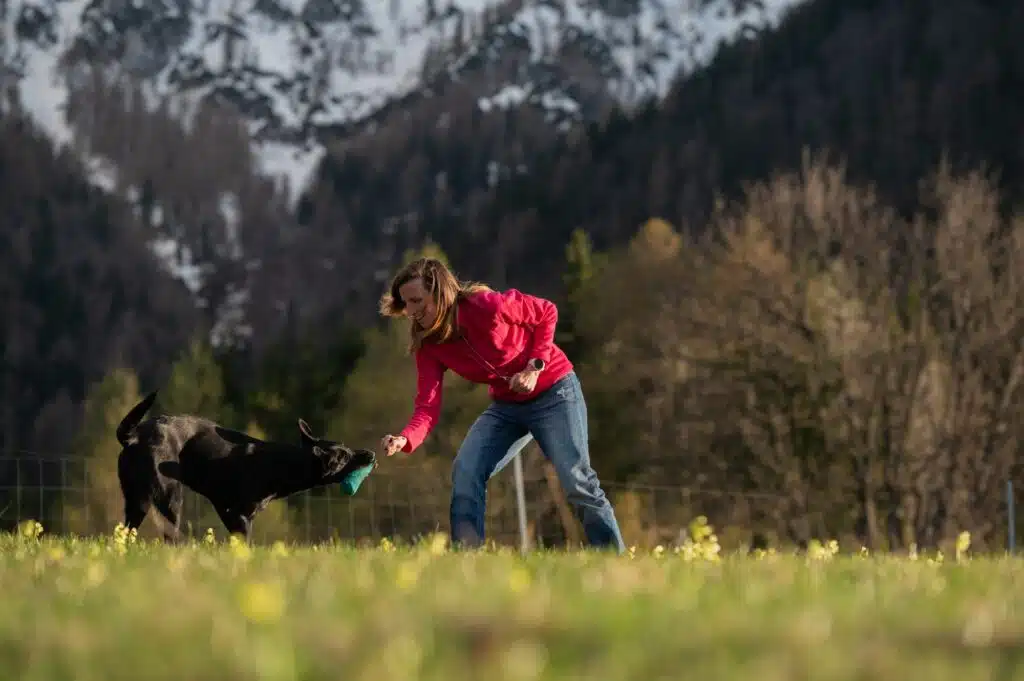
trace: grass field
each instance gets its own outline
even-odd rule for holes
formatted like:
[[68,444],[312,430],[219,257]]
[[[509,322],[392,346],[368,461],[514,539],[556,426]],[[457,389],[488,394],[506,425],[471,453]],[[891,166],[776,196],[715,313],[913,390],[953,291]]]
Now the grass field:
[[413,547],[261,547],[200,542],[174,548],[134,541],[119,530],[110,537],[91,541],[40,537],[28,527],[21,534],[0,537],[0,679],[102,681],[153,679],[234,681],[238,680],[557,679],[605,679],[612,681],[668,679],[778,680],[827,679],[998,681],[1024,677],[1024,561],[1008,558],[838,556],[818,545],[806,555],[719,556],[713,536],[697,535],[695,543],[681,549],[619,557],[580,552],[519,555],[509,550],[451,553],[440,536]]

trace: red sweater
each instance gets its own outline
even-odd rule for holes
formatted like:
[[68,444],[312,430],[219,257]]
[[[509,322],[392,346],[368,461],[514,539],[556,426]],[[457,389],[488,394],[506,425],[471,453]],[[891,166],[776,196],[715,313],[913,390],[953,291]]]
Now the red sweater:
[[[558,316],[557,307],[550,301],[510,289],[504,292],[488,291],[474,294],[460,301],[457,319],[462,335],[443,343],[424,343],[414,356],[418,375],[414,414],[400,434],[408,440],[402,451],[411,452],[421,444],[438,421],[442,402],[442,384],[445,371],[449,369],[468,381],[488,384],[492,399],[506,401],[524,401],[534,398],[573,370],[573,365],[553,340]],[[513,375],[526,368],[527,362],[534,358],[542,359],[546,364],[539,376],[534,390],[530,393],[518,393],[511,390],[508,381]]]

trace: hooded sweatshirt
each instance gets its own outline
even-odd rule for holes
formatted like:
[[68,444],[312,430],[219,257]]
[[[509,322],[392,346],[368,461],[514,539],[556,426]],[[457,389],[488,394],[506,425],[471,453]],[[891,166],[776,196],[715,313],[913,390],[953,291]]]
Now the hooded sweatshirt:
[[[551,301],[510,289],[504,292],[484,291],[469,295],[459,301],[457,312],[458,334],[444,343],[424,342],[416,352],[417,384],[413,415],[400,434],[408,440],[402,451],[411,452],[421,445],[438,421],[442,403],[442,388],[444,373],[449,369],[470,382],[489,384],[489,395],[496,401],[525,402],[535,398],[573,370],[573,365],[562,350],[553,342],[558,316],[557,307]],[[517,393],[510,389],[509,378],[527,367],[527,363],[534,358],[543,360],[546,366],[540,373],[534,390],[528,393]]]

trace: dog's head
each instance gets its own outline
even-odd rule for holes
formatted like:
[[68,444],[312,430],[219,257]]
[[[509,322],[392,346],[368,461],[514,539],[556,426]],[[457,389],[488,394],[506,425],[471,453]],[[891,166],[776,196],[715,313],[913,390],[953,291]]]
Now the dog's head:
[[298,419],[302,450],[311,455],[317,463],[323,484],[339,481],[352,471],[375,463],[376,455],[372,450],[354,449],[333,441],[317,437],[313,435],[309,426],[304,420]]

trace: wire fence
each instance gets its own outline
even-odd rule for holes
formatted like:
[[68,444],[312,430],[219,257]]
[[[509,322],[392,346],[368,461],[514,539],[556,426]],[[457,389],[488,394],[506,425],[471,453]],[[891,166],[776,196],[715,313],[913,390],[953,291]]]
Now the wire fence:
[[[410,541],[433,532],[447,532],[450,493],[449,462],[434,462],[433,467],[421,462],[389,463],[376,469],[352,497],[331,486],[314,489],[270,504],[253,522],[253,542],[265,543],[277,540],[308,543],[334,539],[362,543],[377,543],[385,536],[395,542]],[[106,535],[123,519],[123,505],[115,464],[99,465],[81,456],[21,452],[0,454],[0,530],[11,530],[24,520],[38,520],[49,534]],[[670,545],[681,540],[691,519],[701,514],[720,530],[746,532],[752,527],[769,523],[781,497],[769,494],[738,493],[673,485],[640,485],[603,481],[602,486],[614,505],[627,542],[636,545]],[[582,543],[582,534],[551,470],[545,468],[541,455],[524,456],[526,513],[531,544],[542,547]],[[511,466],[488,483],[487,537],[501,544],[518,545],[520,540]],[[220,539],[227,534],[207,499],[186,490],[180,528],[186,536],[199,538],[211,530]],[[139,533],[158,538],[160,529],[153,510]]]

